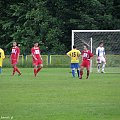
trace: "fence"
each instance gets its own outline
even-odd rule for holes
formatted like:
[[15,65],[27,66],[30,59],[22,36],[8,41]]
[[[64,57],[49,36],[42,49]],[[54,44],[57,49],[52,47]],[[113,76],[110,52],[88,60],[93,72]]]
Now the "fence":
[[[43,62],[44,67],[69,67],[70,65],[70,58],[68,56],[64,55],[42,55],[43,61]],[[120,67],[120,55],[107,55],[107,62],[106,66],[109,67]],[[25,55],[27,56],[20,55],[20,57],[18,65],[20,67],[32,67],[32,56],[30,55]],[[3,67],[11,67],[9,56],[10,55],[6,55],[6,57],[3,63]],[[96,56],[94,56],[93,61],[93,67],[96,67]],[[80,64],[81,62],[81,57],[80,59]]]

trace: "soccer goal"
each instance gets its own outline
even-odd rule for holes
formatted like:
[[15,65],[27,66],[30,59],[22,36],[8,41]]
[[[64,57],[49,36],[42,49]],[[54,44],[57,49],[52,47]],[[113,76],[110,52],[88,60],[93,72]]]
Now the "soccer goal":
[[[107,57],[107,66],[110,67],[120,67],[120,30],[72,30],[72,46],[75,45],[76,45],[77,49],[79,49],[81,52],[83,49],[83,45],[86,44],[90,47],[89,48],[94,55],[95,55],[96,48],[98,47],[100,42],[103,41]],[[96,67],[96,63],[95,56],[92,62],[91,60],[91,70],[92,72],[92,67]]]

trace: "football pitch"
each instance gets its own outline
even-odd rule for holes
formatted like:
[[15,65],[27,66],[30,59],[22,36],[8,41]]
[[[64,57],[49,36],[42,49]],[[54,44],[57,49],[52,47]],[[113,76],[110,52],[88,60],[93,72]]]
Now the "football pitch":
[[21,68],[22,76],[11,76],[12,68],[5,68],[0,76],[0,120],[57,120],[120,120],[120,68],[106,68],[107,73],[101,74],[95,73],[95,69],[93,69],[93,73],[90,74],[90,78],[87,80],[85,79],[86,75],[85,71],[82,81],[80,80],[76,77],[77,78],[72,78],[69,68],[43,68],[36,78],[33,75],[33,68]]

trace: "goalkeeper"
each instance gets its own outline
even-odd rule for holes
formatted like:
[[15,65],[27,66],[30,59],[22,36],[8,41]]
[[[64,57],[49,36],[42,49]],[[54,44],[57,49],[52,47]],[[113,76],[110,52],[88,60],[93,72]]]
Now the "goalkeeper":
[[100,73],[100,67],[101,63],[103,63],[102,68],[102,69],[101,73],[105,73],[104,70],[106,62],[105,50],[103,46],[103,42],[101,42],[100,41],[99,46],[96,50],[97,59],[97,63],[98,73]]
[[0,75],[2,72],[2,68],[3,60],[5,57],[4,52],[0,47]]

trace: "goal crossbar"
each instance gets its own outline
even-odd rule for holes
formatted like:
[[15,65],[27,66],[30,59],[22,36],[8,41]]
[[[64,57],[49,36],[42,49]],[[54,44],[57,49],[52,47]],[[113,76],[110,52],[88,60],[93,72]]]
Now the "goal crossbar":
[[84,32],[82,33],[87,32],[120,32],[120,30],[72,30],[72,40],[71,49],[73,47],[74,43],[74,33],[77,32]]

